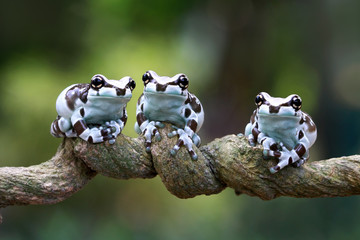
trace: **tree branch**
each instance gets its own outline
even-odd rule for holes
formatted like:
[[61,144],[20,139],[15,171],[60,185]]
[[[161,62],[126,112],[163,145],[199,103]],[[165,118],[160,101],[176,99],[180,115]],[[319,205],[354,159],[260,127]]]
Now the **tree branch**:
[[57,152],[53,158],[41,164],[28,167],[0,167],[0,207],[12,205],[43,204],[51,204],[59,202],[67,198],[80,189],[91,179],[97,174],[87,167],[81,159],[76,158],[72,151],[73,147],[70,141],[65,141],[59,147]]
[[197,161],[193,161],[185,148],[181,148],[175,157],[171,156],[169,150],[176,144],[177,138],[168,138],[166,134],[171,131],[171,126],[167,123],[165,128],[160,130],[162,141],[153,143],[151,154],[145,152],[143,137],[131,138],[123,135],[119,136],[115,144],[90,144],[80,139],[65,139],[52,159],[39,165],[27,167],[0,167],[0,207],[12,205],[41,204],[51,204],[64,200],[79,190],[98,173],[110,177],[119,179],[142,178],[151,178],[159,175],[169,192],[180,198],[189,198],[204,194],[208,195],[220,193],[225,187],[232,187],[238,194],[242,193],[268,200],[283,196],[305,198],[347,196],[360,194],[360,155],[332,159],[307,163],[301,168],[287,167],[274,175],[269,172],[269,167],[277,164],[274,159],[264,160],[262,156],[262,148],[249,146],[245,137],[230,135],[217,139],[198,149],[194,148],[199,157]]

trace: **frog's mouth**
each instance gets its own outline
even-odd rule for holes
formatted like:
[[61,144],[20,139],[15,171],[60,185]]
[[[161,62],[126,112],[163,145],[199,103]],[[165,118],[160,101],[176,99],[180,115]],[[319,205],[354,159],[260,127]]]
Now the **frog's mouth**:
[[87,95],[89,99],[90,98],[95,98],[102,99],[102,98],[106,99],[115,98],[113,99],[126,98],[131,98],[133,94],[126,91],[121,92],[119,91],[113,92],[109,91],[105,92],[104,91],[100,94],[99,90],[98,92],[92,92],[92,93]]
[[145,89],[144,94],[152,96],[161,95],[174,96],[172,97],[186,98],[186,95],[180,94],[177,92],[162,92],[149,90],[146,90]]
[[168,84],[161,84],[155,83],[157,84],[150,84],[150,83],[146,85],[144,89],[144,93],[156,94],[161,95],[182,96],[187,96],[187,90],[184,90],[180,89],[176,84],[176,86]]
[[265,106],[260,106],[257,110],[257,111],[258,116],[278,117],[280,118],[284,117],[291,118],[297,118],[301,117],[301,111],[295,111],[292,107],[286,106],[272,106],[267,105]]
[[92,101],[96,100],[101,101],[112,102],[112,101],[116,102],[120,102],[129,101],[131,98],[131,96],[97,96],[92,95],[88,96],[88,99]]
[[99,95],[88,95],[88,98],[95,98],[102,99],[100,98],[108,99],[112,99],[127,98],[131,98],[131,96],[130,95],[126,96],[123,95],[115,96]]
[[279,118],[283,119],[285,118],[294,119],[298,118],[298,119],[302,118],[296,113],[295,113],[296,115],[281,114],[275,113],[277,114],[273,113],[274,114],[270,113],[258,113],[258,116],[261,117]]

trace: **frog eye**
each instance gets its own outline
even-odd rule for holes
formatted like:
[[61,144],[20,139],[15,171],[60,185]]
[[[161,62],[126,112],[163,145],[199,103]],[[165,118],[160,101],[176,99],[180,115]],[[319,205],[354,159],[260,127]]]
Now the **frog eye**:
[[188,88],[189,81],[187,77],[185,75],[182,75],[178,78],[177,82],[181,89],[184,90]]
[[132,91],[135,89],[136,85],[135,81],[134,80],[130,78],[129,83],[127,85],[130,89]]
[[264,102],[264,98],[262,94],[258,94],[255,99],[255,102],[258,107],[262,105]]
[[298,96],[294,96],[291,100],[290,105],[291,103],[291,105],[296,111],[300,110],[302,105],[302,101],[300,97]]
[[96,75],[92,78],[91,83],[91,88],[95,89],[96,90],[100,89],[103,85],[104,87],[105,81],[101,76]]
[[144,83],[144,85],[145,85],[150,82],[153,78],[149,72],[146,72],[142,77],[142,79]]

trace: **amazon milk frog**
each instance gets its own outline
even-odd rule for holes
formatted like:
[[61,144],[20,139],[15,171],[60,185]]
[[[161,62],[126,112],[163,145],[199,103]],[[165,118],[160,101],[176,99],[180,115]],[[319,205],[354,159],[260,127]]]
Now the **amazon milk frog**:
[[79,137],[91,143],[98,143],[108,141],[112,144],[125,126],[127,119],[126,105],[132,96],[132,92],[136,85],[134,80],[129,77],[125,77],[119,80],[109,80],[101,74],[97,74],[92,77],[90,84],[75,84],[68,87],[63,90],[58,97],[56,103],[56,108],[58,115],[57,119],[51,124],[51,134],[56,137]]
[[147,71],[142,78],[144,85],[144,90],[137,103],[137,121],[135,124],[135,129],[139,134],[143,134],[145,138],[145,143],[146,151],[150,152],[152,139],[153,135],[158,142],[161,138],[157,128],[165,126],[161,122],[168,122],[173,124],[174,131],[168,134],[169,137],[179,136],[178,142],[169,152],[174,156],[183,144],[187,149],[193,160],[197,160],[197,156],[192,147],[193,143],[198,147],[200,144],[200,137],[196,134],[202,126],[204,119],[204,113],[203,108],[198,98],[187,90],[189,83],[187,76],[183,74],[178,74],[172,77],[162,76],[157,75],[154,71]]
[[257,108],[253,113],[250,120],[245,129],[245,135],[248,139],[250,144],[253,146],[257,143],[261,144],[264,148],[264,157],[273,156],[279,160],[278,164],[270,169],[271,173],[275,173],[286,166],[290,164],[294,166],[299,167],[309,159],[309,149],[315,142],[317,135],[317,130],[313,121],[309,115],[301,111],[302,101],[300,97],[294,94],[284,98],[271,97],[267,92],[261,92],[256,96],[255,101]]

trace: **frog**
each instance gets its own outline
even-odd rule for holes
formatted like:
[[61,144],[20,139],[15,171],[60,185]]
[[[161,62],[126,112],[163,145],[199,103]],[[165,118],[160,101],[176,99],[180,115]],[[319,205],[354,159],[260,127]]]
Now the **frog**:
[[245,128],[245,134],[251,146],[255,146],[257,143],[262,145],[264,158],[275,157],[278,161],[277,165],[270,168],[270,173],[275,173],[289,165],[296,167],[302,166],[309,158],[309,148],[315,143],[317,136],[317,128],[311,117],[306,113],[301,110],[302,104],[302,100],[298,94],[292,94],[285,98],[273,97],[265,92],[260,92],[255,99],[256,108],[251,116],[250,121]]
[[174,130],[167,134],[170,138],[178,136],[178,140],[174,147],[169,151],[172,156],[176,155],[181,146],[185,146],[192,159],[196,161],[198,157],[193,148],[193,144],[199,148],[201,140],[197,133],[203,125],[204,119],[204,109],[199,99],[193,94],[188,91],[189,81],[188,77],[182,73],[177,74],[172,77],[164,76],[160,76],[155,72],[150,70],[143,74],[142,79],[144,86],[143,92],[139,98],[137,104],[135,130],[138,134],[142,134],[145,138],[145,146],[146,152],[151,152],[152,136],[156,141],[160,141],[161,139],[158,129],[164,127],[164,122],[171,123]]
[[50,133],[55,137],[78,137],[90,143],[101,143],[107,141],[111,144],[115,143],[116,138],[121,132],[127,121],[127,115],[126,106],[132,96],[132,92],[136,86],[135,81],[129,76],[121,78],[120,80],[109,80],[103,75],[99,74],[95,74],[91,79],[90,83],[86,83],[74,84],[67,87],[58,95],[56,102],[56,109],[58,116],[52,123],[50,129]]

